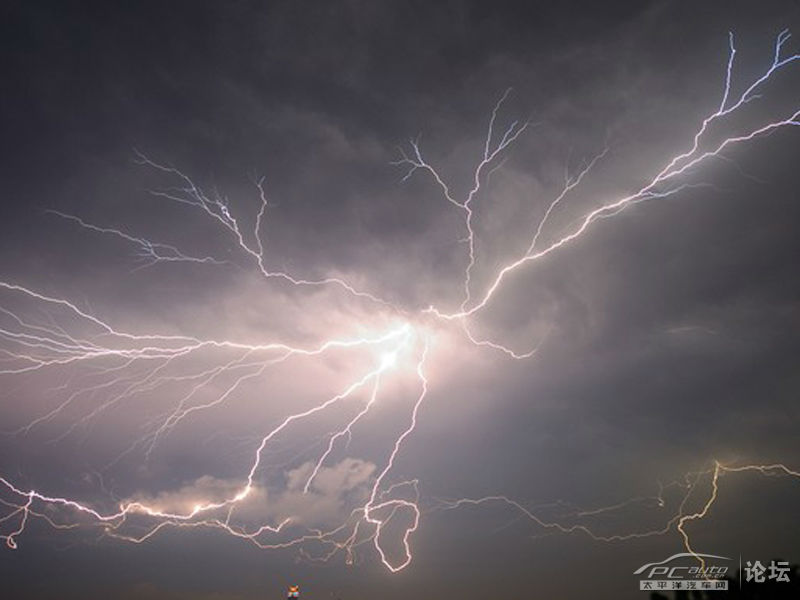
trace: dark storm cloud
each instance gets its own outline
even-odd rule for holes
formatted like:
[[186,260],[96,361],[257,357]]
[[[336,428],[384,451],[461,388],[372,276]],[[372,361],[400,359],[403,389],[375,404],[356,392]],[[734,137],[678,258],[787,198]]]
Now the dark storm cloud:
[[[258,209],[251,176],[265,174],[271,203],[266,233],[271,265],[316,277],[339,272],[414,310],[435,303],[457,305],[464,258],[460,220],[422,172],[403,183],[396,147],[422,132],[422,150],[464,194],[491,108],[509,85],[515,89],[500,118],[530,118],[534,124],[477,202],[480,255],[476,279],[485,285],[496,266],[514,254],[562,181],[564,171],[609,145],[610,153],[584,190],[569,199],[548,235],[555,236],[599,200],[632,191],[688,142],[701,118],[716,108],[722,89],[729,29],[737,33],[737,81],[749,80],[769,62],[775,33],[800,26],[796,3],[603,3],[357,2],[328,3],[269,2],[11,3],[3,7],[3,201],[0,205],[0,278],[85,302],[122,326],[153,326],[170,333],[311,335],[329,310],[325,327],[349,323],[361,314],[335,293],[303,294],[256,280],[252,264],[201,218],[146,193],[175,183],[134,163],[134,148],[181,169],[209,189],[218,188],[246,221]],[[561,499],[581,505],[610,504],[655,490],[657,480],[669,481],[714,459],[787,461],[797,456],[798,277],[797,132],[789,130],[755,142],[690,177],[715,186],[639,206],[594,226],[587,237],[513,278],[478,324],[481,330],[523,346],[543,339],[539,355],[522,363],[474,357],[441,370],[413,444],[402,455],[398,471],[420,478],[428,498],[500,493],[542,504]],[[474,598],[492,594],[501,579],[509,597],[580,597],[588,591],[569,576],[576,568],[596,578],[599,595],[628,595],[641,555],[656,560],[677,550],[675,538],[603,547],[576,536],[530,540],[527,526],[506,528],[508,512],[432,514],[416,536],[417,558],[410,569],[391,579],[372,562],[358,567],[298,565],[279,553],[263,554],[212,535],[187,539],[171,534],[146,547],[72,546],[60,553],[44,531],[27,540],[28,549],[0,559],[0,571],[18,597],[82,597],[85,591],[125,598],[253,598],[280,591],[286,577],[308,581],[309,597],[380,598],[435,597],[439,592]],[[43,212],[50,207],[188,249],[230,257],[236,268],[165,266],[132,273],[131,247]],[[178,435],[170,465],[197,476],[175,479],[166,466],[148,474],[150,485],[186,486],[212,465],[218,478],[232,477],[246,450],[235,446],[224,456]],[[762,538],[745,542],[771,555],[789,546],[778,518],[791,515],[798,495],[790,490],[772,503]],[[798,81],[796,71],[769,88],[747,119],[792,105]],[[17,440],[3,443],[2,469],[15,469],[24,454],[32,472],[57,476],[41,454]],[[724,535],[702,539],[715,551],[743,551],[734,526]],[[226,422],[221,434],[244,446],[258,433]],[[67,471],[71,462],[95,465],[84,448],[58,458]],[[733,501],[722,508],[742,519]]]

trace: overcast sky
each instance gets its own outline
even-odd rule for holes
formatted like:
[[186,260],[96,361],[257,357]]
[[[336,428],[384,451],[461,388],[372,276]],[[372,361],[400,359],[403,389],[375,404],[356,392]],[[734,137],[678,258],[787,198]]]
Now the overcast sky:
[[[571,507],[594,508],[659,494],[659,486],[721,462],[797,465],[800,337],[799,129],[791,126],[739,146],[687,173],[677,184],[704,184],[663,199],[644,202],[592,225],[581,238],[519,271],[470,324],[477,333],[534,356],[520,361],[471,344],[452,327],[433,323],[421,312],[431,305],[454,312],[462,300],[466,255],[463,218],[429,174],[393,165],[414,138],[458,199],[469,191],[492,110],[508,88],[513,88],[497,115],[498,132],[517,120],[531,122],[475,197],[475,295],[482,295],[500,268],[524,252],[537,223],[570,174],[607,148],[597,167],[554,213],[541,239],[546,246],[573,229],[587,211],[638,190],[691,142],[704,117],[719,109],[732,31],[737,49],[731,94],[740,93],[769,67],[780,30],[800,30],[798,2],[556,2],[349,2],[10,2],[2,7],[0,280],[73,302],[122,331],[263,343],[318,344],[326,339],[374,333],[404,320],[439,332],[428,363],[429,393],[390,480],[418,479],[422,519],[411,539],[414,561],[397,575],[385,570],[371,544],[359,547],[352,567],[341,553],[321,565],[296,548],[264,551],[217,531],[164,531],[142,546],[98,537],[97,530],[62,532],[35,521],[0,558],[1,585],[16,598],[277,599],[295,581],[309,599],[641,597],[633,569],[683,550],[679,534],[606,544],[579,533],[553,535],[497,503],[443,511],[441,500],[505,494],[551,520]],[[0,439],[0,473],[25,488],[105,507],[124,497],[178,506],[188,497],[225,492],[240,483],[262,436],[289,414],[335,394],[363,373],[367,353],[343,352],[319,359],[293,359],[243,387],[229,403],[181,422],[149,455],[133,445],[188,389],[166,387],[84,420],[115,388],[98,389],[39,427]],[[328,526],[362,496],[382,465],[420,389],[412,368],[387,384],[382,410],[327,463],[312,499],[300,493],[297,482],[343,421],[335,411],[271,446],[253,510],[269,522],[294,513],[309,527]],[[690,525],[696,549],[713,554],[800,561],[800,483],[783,478],[728,474],[709,518]],[[395,308],[352,297],[336,286],[301,288],[261,277],[257,265],[218,224],[195,208],[150,193],[181,182],[138,161],[139,154],[178,168],[209,193],[219,192],[241,223],[253,228],[260,200],[253,182],[263,176],[269,207],[262,229],[267,267],[311,279],[339,277],[391,303]],[[0,424],[8,432],[28,424],[80,388],[88,372],[76,367],[0,376]],[[753,102],[709,132],[713,142],[796,112],[800,63],[776,73]],[[647,500],[585,523],[603,535],[641,531],[665,524],[676,505],[668,489],[665,508]],[[138,269],[135,243],[77,225],[54,210],[225,264],[165,263]],[[33,322],[89,330],[59,309],[6,293],[0,307]],[[196,365],[227,362],[231,356],[200,356]],[[794,37],[783,48],[788,55],[800,50]]]

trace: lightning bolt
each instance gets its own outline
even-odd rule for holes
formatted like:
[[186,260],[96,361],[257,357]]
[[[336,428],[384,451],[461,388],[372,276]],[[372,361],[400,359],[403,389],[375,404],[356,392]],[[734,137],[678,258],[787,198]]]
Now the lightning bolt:
[[[520,352],[499,341],[479,338],[470,327],[470,319],[489,305],[509,278],[591,232],[591,226],[642,202],[662,200],[706,184],[690,178],[711,160],[727,160],[725,150],[800,124],[800,111],[710,141],[709,129],[758,99],[765,84],[799,58],[799,54],[783,55],[790,34],[784,30],[777,36],[772,63],[736,96],[732,85],[736,50],[732,33],[722,97],[717,109],[702,120],[685,149],[668,158],[638,188],[588,211],[575,221],[571,229],[545,244],[552,216],[608,156],[608,146],[587,161],[573,175],[569,173],[522,246],[526,249],[492,273],[488,286],[478,291],[473,275],[478,263],[474,204],[486,196],[491,175],[502,166],[507,153],[532,124],[518,119],[501,128],[501,112],[512,90],[506,90],[493,107],[467,193],[461,198],[423,155],[419,138],[411,140],[394,164],[405,169],[404,181],[420,173],[427,174],[463,220],[466,251],[457,310],[441,308],[432,303],[425,309],[404,308],[338,276],[307,277],[271,267],[265,241],[269,204],[264,177],[252,181],[259,204],[250,228],[219,192],[209,193],[180,170],[136,152],[137,163],[175,181],[173,186],[150,191],[152,195],[199,213],[233,241],[238,252],[263,279],[298,288],[331,288],[369,311],[383,325],[355,335],[327,338],[303,345],[275,342],[257,343],[124,331],[68,299],[50,296],[17,283],[0,281],[0,293],[47,315],[47,321],[33,320],[17,308],[0,306],[0,377],[29,377],[51,370],[71,370],[71,380],[52,391],[70,390],[53,408],[8,434],[22,437],[88,403],[93,404],[56,441],[97,420],[108,410],[149,394],[179,387],[182,391],[122,456],[141,448],[149,461],[161,440],[196,414],[225,407],[246,384],[291,361],[312,360],[343,353],[360,353],[359,368],[333,393],[284,417],[261,434],[235,485],[216,495],[198,493],[189,506],[174,508],[165,501],[138,498],[116,499],[114,506],[61,496],[15,483],[9,476],[0,476],[0,538],[13,550],[32,519],[40,519],[56,529],[94,528],[102,535],[138,544],[167,529],[207,528],[221,531],[265,549],[296,548],[311,560],[327,560],[342,551],[348,564],[354,563],[356,548],[371,545],[383,565],[392,573],[406,568],[413,559],[411,540],[422,518],[418,480],[396,480],[398,458],[417,426],[430,387],[428,368],[439,334],[457,335],[472,346],[494,350],[519,361],[536,355],[543,340]],[[420,390],[407,409],[407,423],[386,439],[384,460],[368,476],[364,493],[338,524],[326,529],[303,524],[299,515],[273,516],[256,524],[239,514],[261,493],[266,454],[290,431],[324,413],[338,418],[336,428],[312,448],[320,453],[307,466],[297,493],[311,498],[336,448],[351,441],[386,394],[387,381],[411,379]],[[545,533],[582,534],[596,541],[613,542],[678,532],[687,551],[696,555],[687,528],[707,516],[719,495],[721,476],[746,472],[800,478],[800,473],[782,464],[724,465],[716,461],[711,468],[686,475],[685,480],[659,487],[658,495],[633,498],[608,506],[581,510],[558,502],[567,511],[548,519],[519,501],[501,495],[440,501],[433,510],[448,510],[495,503],[512,508]],[[81,228],[134,246],[139,269],[184,262],[218,267],[231,266],[233,260],[186,252],[172,244],[154,241],[122,228],[94,224],[79,216],[51,210],[51,214]],[[659,527],[624,533],[597,532],[590,519],[641,504],[661,510],[672,508]],[[400,528],[400,556],[390,550],[390,523]],[[711,490],[696,510],[692,508],[705,481]],[[669,503],[664,494],[678,489],[677,499]],[[354,414],[350,404],[362,402]]]
[[727,137],[706,150],[701,149],[702,139],[711,124],[731,114],[756,98],[756,91],[778,71],[800,58],[800,53],[781,58],[782,48],[790,38],[788,31],[783,31],[777,36],[773,62],[765,72],[748,86],[736,100],[728,106],[735,49],[732,33],[730,36],[730,53],[723,97],[719,109],[705,118],[695,134],[690,148],[672,158],[648,181],[636,191],[602,205],[583,216],[573,230],[537,251],[536,244],[546,221],[553,209],[584,177],[602,155],[595,158],[574,180],[574,185],[567,184],[562,193],[551,203],[536,230],[526,252],[500,269],[482,297],[467,309],[464,302],[458,312],[445,312],[431,305],[427,310],[442,318],[450,320],[470,317],[487,306],[506,278],[513,272],[538,261],[584,235],[592,224],[601,219],[613,217],[629,207],[648,200],[662,199],[679,193],[693,185],[681,182],[681,178],[710,160],[723,156],[723,151],[731,147],[771,133],[781,128],[789,126],[800,126],[800,108],[785,118],[769,122],[740,134]]

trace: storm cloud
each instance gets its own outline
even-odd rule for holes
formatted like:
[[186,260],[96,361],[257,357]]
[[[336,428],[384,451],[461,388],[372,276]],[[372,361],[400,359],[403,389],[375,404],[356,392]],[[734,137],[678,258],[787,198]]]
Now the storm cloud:
[[[770,65],[777,33],[800,26],[797,3],[676,3],[350,2],[18,2],[2,7],[4,62],[0,279],[69,301],[125,332],[315,346],[326,339],[368,335],[407,323],[439,331],[425,308],[459,309],[466,256],[463,220],[429,173],[394,165],[414,140],[460,199],[469,192],[492,109],[508,88],[513,88],[498,114],[498,132],[516,120],[530,123],[475,199],[476,260],[473,289],[485,290],[501,266],[520,254],[565,179],[607,148],[585,181],[556,208],[541,238],[548,245],[572,229],[587,211],[638,189],[689,145],[704,117],[717,110],[724,88],[730,30],[736,34],[735,94]],[[384,570],[371,545],[358,548],[355,566],[339,555],[322,564],[296,549],[263,551],[216,531],[166,531],[141,546],[33,524],[0,559],[3,586],[16,598],[277,598],[294,581],[309,598],[487,597],[501,584],[508,598],[640,597],[632,570],[683,549],[678,532],[608,545],[580,534],[552,535],[503,505],[440,510],[443,501],[503,494],[556,519],[568,507],[590,508],[657,496],[663,487],[718,460],[733,464],[793,462],[798,455],[797,361],[800,357],[797,126],[743,144],[687,173],[684,182],[703,186],[641,203],[593,224],[585,236],[511,276],[471,325],[476,334],[536,354],[524,361],[469,344],[450,329],[440,331],[428,364],[429,389],[417,426],[395,463],[392,481],[418,481],[422,519],[412,538],[414,561],[397,575]],[[75,497],[109,510],[122,501],[148,501],[170,510],[235,493],[266,428],[335,394],[360,376],[373,348],[316,357],[294,356],[246,382],[221,407],[189,414],[152,444],[135,445],[169,415],[188,389],[167,387],[115,403],[95,417],[83,418],[114,396],[102,388],[78,395],[65,411],[27,430],[20,429],[59,405],[74,382],[97,383],[95,370],[61,369],[30,375],[0,375],[0,475],[27,489]],[[367,496],[420,390],[411,367],[407,379],[390,381],[375,412],[325,463],[308,495],[301,489],[338,423],[327,412],[270,444],[256,491],[243,508],[273,523],[300,514],[309,528],[334,526]],[[699,551],[799,561],[797,542],[798,481],[729,473],[709,519],[691,526]],[[185,173],[211,197],[218,193],[247,232],[255,225],[262,176],[267,204],[262,230],[267,267],[313,279],[338,277],[387,301],[394,309],[332,286],[299,287],[261,277],[256,262],[206,214],[160,193],[182,185],[180,178],[143,163],[141,155]],[[777,76],[740,115],[708,133],[714,140],[795,111],[800,67]],[[216,260],[219,264],[169,262],[143,267],[135,244],[117,235],[88,230],[52,210]],[[35,323],[56,324],[74,335],[97,334],[65,310],[4,293],[0,306]],[[592,521],[602,533],[636,531],[666,522],[675,500],[667,490],[663,512],[656,504]],[[240,358],[232,349],[218,349],[191,358],[196,371]],[[197,404],[219,397],[234,381],[222,374],[191,398]],[[341,403],[341,415],[353,416],[370,395],[368,385]],[[162,374],[179,378],[188,365],[176,359]]]

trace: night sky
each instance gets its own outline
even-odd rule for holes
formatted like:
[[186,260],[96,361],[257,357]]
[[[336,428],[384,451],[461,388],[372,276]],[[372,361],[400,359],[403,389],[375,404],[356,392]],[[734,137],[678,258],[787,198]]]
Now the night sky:
[[[472,204],[476,260],[471,273],[473,304],[484,296],[502,268],[522,255],[554,197],[597,155],[603,157],[549,215],[539,241],[546,248],[577,228],[590,211],[640,190],[677,155],[690,149],[703,120],[721,107],[732,31],[736,50],[729,98],[736,99],[769,68],[780,31],[797,33],[781,49],[786,57],[800,51],[800,5],[796,2],[211,2],[5,2],[2,6],[0,282],[67,302],[123,333],[315,348],[332,339],[373,338],[406,324],[415,335],[388,369],[374,409],[333,449],[308,495],[301,484],[334,435],[369,401],[370,385],[344,402],[287,428],[267,448],[241,523],[275,525],[290,514],[304,531],[336,528],[367,495],[409,419],[421,385],[416,369],[425,339],[428,393],[382,487],[417,480],[420,527],[409,536],[413,560],[396,574],[386,568],[371,541],[319,561],[331,549],[313,541],[266,551],[216,528],[163,529],[139,545],[107,536],[94,520],[38,500],[36,511],[77,528],[59,531],[33,515],[11,549],[0,550],[0,597],[35,599],[78,598],[239,600],[282,597],[292,583],[309,599],[647,598],[632,571],[685,549],[674,523],[661,535],[607,542],[542,526],[503,501],[447,510],[453,500],[505,495],[547,522],[584,525],[603,537],[665,528],[691,484],[696,485],[681,515],[703,509],[714,464],[800,466],[800,277],[799,126],[789,125],[725,149],[658,188],[675,193],[604,214],[572,241],[514,271],[480,311],[466,319],[474,336],[532,356],[523,360],[469,341],[457,320],[438,319],[426,309],[459,313],[468,258],[464,218],[428,171],[395,164],[417,144],[459,203],[469,195],[495,107],[495,145],[515,120],[528,128],[484,170]],[[261,439],[287,417],[336,396],[386,358],[390,345],[337,349],[266,365],[273,355],[207,347],[175,360],[87,357],[17,373],[26,356],[57,356],[59,348],[25,345],[19,332],[132,348],[65,306],[5,287],[0,296],[0,476],[21,490],[68,498],[105,514],[132,500],[176,510],[233,493],[243,484]],[[722,474],[716,501],[705,517],[687,524],[694,550],[736,558],[800,562],[800,478],[746,471]],[[708,128],[700,151],[795,114],[800,86],[800,59],[776,71],[745,104]],[[253,249],[261,177],[267,204],[260,230],[265,269],[315,281],[334,278],[383,300],[355,296],[338,284],[298,285],[264,274],[221,221],[231,213]],[[152,443],[143,443],[202,380],[186,378],[242,359],[241,365],[207,381],[185,402],[195,406],[218,399],[236,378],[266,366],[217,405],[191,413]],[[176,169],[218,202],[215,216],[183,201],[187,180],[143,161]],[[392,565],[403,560],[402,535],[410,514],[400,510],[382,537]],[[147,262],[136,239],[165,244],[199,260]],[[0,520],[27,500],[0,485]],[[19,514],[0,522],[0,537],[18,529]]]

